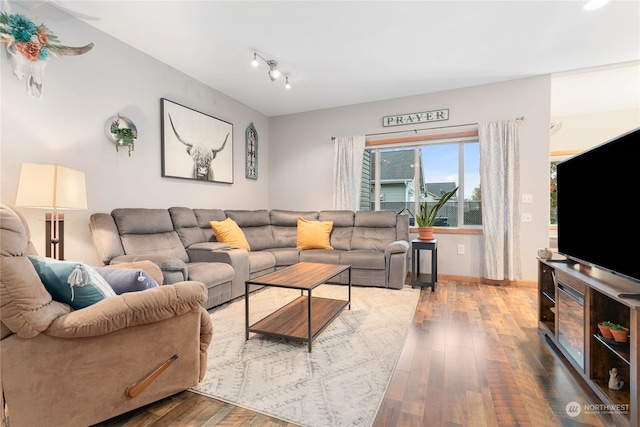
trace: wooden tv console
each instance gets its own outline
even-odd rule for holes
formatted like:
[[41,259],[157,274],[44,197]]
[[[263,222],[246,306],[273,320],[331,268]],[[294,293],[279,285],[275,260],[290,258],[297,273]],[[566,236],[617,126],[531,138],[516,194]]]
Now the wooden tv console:
[[[604,271],[579,264],[566,263],[561,260],[546,260],[538,259],[538,313],[539,329],[567,359],[576,371],[602,401],[603,413],[610,414],[616,425],[640,427],[639,400],[639,387],[640,375],[638,368],[639,349],[638,334],[640,327],[640,299],[618,297],[619,293],[638,293],[640,285]],[[597,323],[607,320],[628,327],[630,332],[629,342],[625,345],[609,342],[601,337]],[[617,367],[619,376],[626,382],[620,391],[608,388],[609,369]],[[572,329],[577,331],[571,345],[567,344],[568,331]],[[583,313],[583,324],[575,325],[575,319],[579,319]],[[579,302],[583,301],[583,312],[578,312]],[[583,350],[578,349],[582,338]]]

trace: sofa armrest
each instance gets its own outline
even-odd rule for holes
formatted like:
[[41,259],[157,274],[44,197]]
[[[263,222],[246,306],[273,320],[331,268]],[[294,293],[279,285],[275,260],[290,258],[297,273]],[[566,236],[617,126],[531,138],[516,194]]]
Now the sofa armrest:
[[207,299],[207,293],[204,283],[191,281],[167,285],[138,292],[133,292],[107,298],[88,307],[68,313],[55,319],[43,333],[50,336],[62,338],[75,338],[105,335],[132,326],[152,323],[178,316],[193,310],[200,310],[200,304]]
[[200,325],[200,366],[199,381],[203,380],[206,374],[207,364],[208,361],[207,356],[207,351],[212,340],[213,332],[213,327],[212,323],[211,318],[207,310],[202,307],[200,307],[201,320]]
[[187,266],[183,261],[176,257],[163,255],[124,255],[116,257],[111,260],[110,264],[114,264],[127,263],[148,260],[159,266],[162,271],[174,271],[185,270],[186,273]]
[[389,244],[385,250],[385,258],[388,266],[387,287],[394,289],[402,289],[404,285],[407,275],[408,254],[409,248],[409,242],[404,240],[399,240]]
[[164,255],[155,255],[151,254],[149,255],[123,255],[116,257],[111,260],[110,265],[125,263],[129,263],[147,260],[152,262],[158,266],[163,273],[164,279],[164,283],[171,283],[170,278],[166,273],[178,273],[182,276],[181,280],[175,280],[175,276],[173,282],[185,281],[189,278],[187,265],[180,259],[176,257]]
[[192,262],[213,262],[229,264],[233,269],[235,273],[232,282],[232,298],[244,294],[245,285],[245,281],[249,279],[250,271],[249,252],[245,249],[235,248],[216,250],[203,250],[193,249],[191,245],[187,252],[189,257]]
[[220,262],[229,264],[235,267],[244,263],[248,264],[248,252],[246,249],[232,248],[225,248],[216,250],[212,250],[200,248],[193,248],[193,244],[187,251],[189,258],[192,262]]
[[395,241],[389,244],[385,249],[385,257],[387,257],[395,253],[407,253],[409,249],[409,244],[408,242],[403,240],[398,240],[400,241]]
[[187,252],[191,251],[210,251],[223,250],[227,250],[231,248],[228,243],[219,242],[215,242],[211,241],[212,242],[202,242],[191,245],[187,248]]

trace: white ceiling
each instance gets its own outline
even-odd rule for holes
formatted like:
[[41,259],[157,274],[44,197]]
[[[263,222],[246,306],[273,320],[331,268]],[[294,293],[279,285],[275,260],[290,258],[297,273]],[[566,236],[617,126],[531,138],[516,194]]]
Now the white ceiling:
[[[551,92],[551,116],[555,117],[597,113],[605,111],[640,109],[640,61],[599,67],[573,72],[554,74],[552,79]],[[640,125],[640,115],[637,121]]]
[[[269,116],[274,116],[425,93],[494,82],[640,60],[640,2],[636,0],[614,0],[601,9],[591,12],[582,11],[583,1],[211,1],[73,1],[59,1],[71,10],[100,18],[86,22],[200,81]],[[266,58],[278,60],[280,70],[289,76],[293,88],[285,90],[283,81],[271,83],[267,75],[268,67],[263,63],[256,69],[250,65],[254,51]],[[639,92],[630,95],[623,90],[625,97],[633,97],[637,107]],[[39,7],[40,2],[18,2],[29,7]],[[637,81],[639,77],[637,69],[630,76]]]

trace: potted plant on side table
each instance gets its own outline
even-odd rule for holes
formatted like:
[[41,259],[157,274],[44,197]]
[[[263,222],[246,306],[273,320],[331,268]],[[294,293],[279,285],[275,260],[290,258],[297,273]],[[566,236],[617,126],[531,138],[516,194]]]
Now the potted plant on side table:
[[402,209],[399,213],[406,211],[414,217],[419,232],[418,239],[423,240],[433,240],[434,225],[437,219],[437,215],[439,211],[444,205],[457,191],[458,187],[442,195],[441,197],[433,206],[429,207],[426,200],[421,204],[419,213],[414,214],[410,209],[406,208]]

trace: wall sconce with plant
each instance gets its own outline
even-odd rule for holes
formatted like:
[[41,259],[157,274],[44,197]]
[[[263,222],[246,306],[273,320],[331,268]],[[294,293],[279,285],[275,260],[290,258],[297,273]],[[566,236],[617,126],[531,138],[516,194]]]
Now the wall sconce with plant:
[[134,145],[138,136],[138,132],[134,123],[128,118],[118,114],[108,119],[106,123],[105,129],[107,137],[115,146],[118,153],[120,147],[128,147],[128,153],[129,157],[134,150]]

